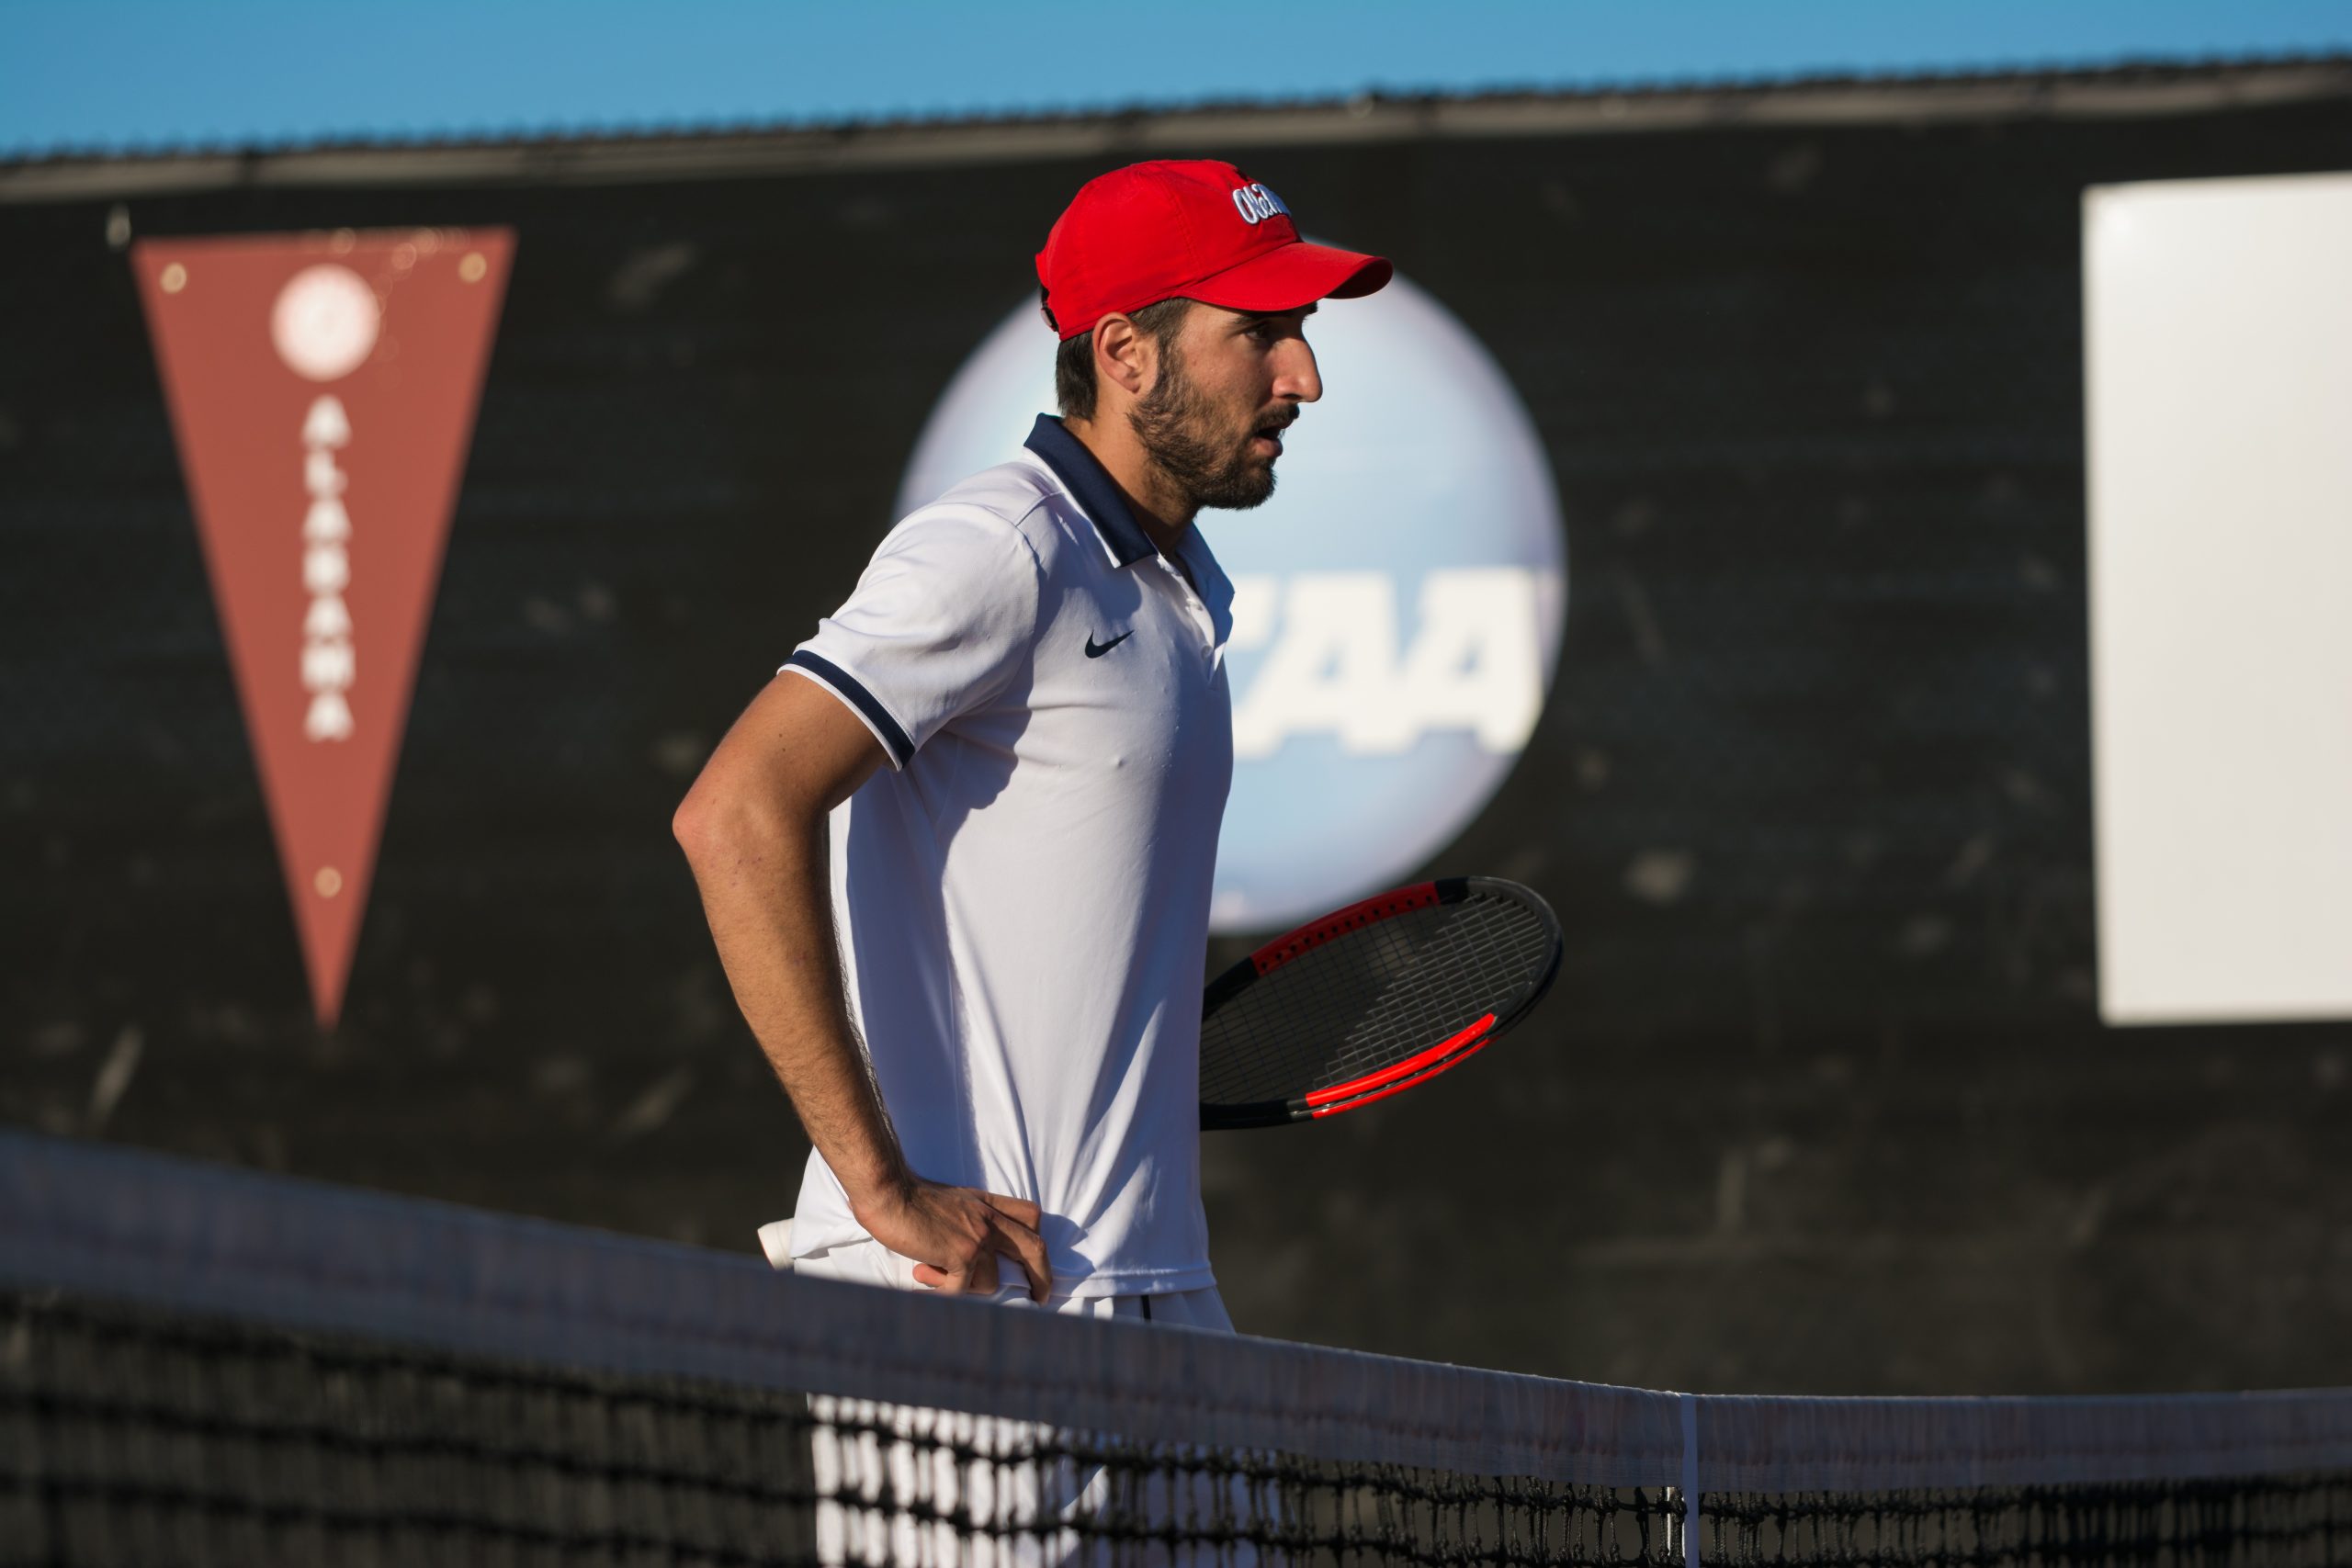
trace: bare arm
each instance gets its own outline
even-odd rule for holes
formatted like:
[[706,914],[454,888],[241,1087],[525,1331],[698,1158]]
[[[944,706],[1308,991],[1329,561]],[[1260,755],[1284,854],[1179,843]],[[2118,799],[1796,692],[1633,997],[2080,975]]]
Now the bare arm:
[[779,674],[732,726],[678,809],[673,827],[696,877],[716,945],[740,1006],[818,1150],[842,1185],[858,1223],[891,1250],[915,1260],[918,1281],[949,1292],[996,1290],[999,1254],[1014,1258],[1028,1274],[1032,1296],[1042,1302],[1050,1290],[1050,1273],[1035,1202],[926,1181],[908,1168],[848,1016],[825,872],[827,814],[865,783],[885,761],[879,743],[837,699],[798,675]]

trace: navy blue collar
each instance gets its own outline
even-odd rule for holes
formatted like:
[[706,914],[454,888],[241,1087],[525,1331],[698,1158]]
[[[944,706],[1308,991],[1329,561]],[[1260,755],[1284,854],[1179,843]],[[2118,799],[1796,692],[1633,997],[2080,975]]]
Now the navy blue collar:
[[1122,569],[1158,553],[1155,545],[1135,517],[1121,490],[1090,450],[1054,415],[1039,414],[1024,446],[1046,463],[1090,518],[1114,559]]

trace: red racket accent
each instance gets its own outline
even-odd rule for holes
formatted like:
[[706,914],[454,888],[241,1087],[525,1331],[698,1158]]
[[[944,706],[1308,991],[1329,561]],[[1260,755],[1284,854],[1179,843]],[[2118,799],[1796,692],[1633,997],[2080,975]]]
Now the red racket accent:
[[1360,901],[1274,938],[1227,968],[1204,987],[1200,1058],[1200,1124],[1204,1130],[1275,1127],[1331,1115],[1424,1084],[1512,1031],[1547,990],[1561,965],[1562,940],[1557,920],[1535,893],[1501,878],[1444,877],[1391,890]]
[[1311,1118],[1320,1118],[1347,1111],[1382,1100],[1419,1085],[1475,1055],[1491,1043],[1490,1039],[1480,1039],[1453,1059],[1442,1062],[1419,1077],[1395,1083],[1351,1102],[1322,1106],[1308,1111]]
[[[1465,1029],[1444,1041],[1380,1070],[1350,1082],[1309,1093],[1305,1103],[1316,1107],[1328,1107],[1334,1101],[1352,1099],[1401,1078],[1408,1077],[1487,1032],[1496,1022],[1496,1015],[1490,1012]],[[1385,1097],[1373,1094],[1370,1099]]]
[[1430,907],[1442,901],[1436,882],[1432,881],[1397,889],[1344,908],[1311,924],[1274,939],[1250,954],[1250,963],[1261,976],[1268,973],[1305,953],[1368,924],[1409,910]]

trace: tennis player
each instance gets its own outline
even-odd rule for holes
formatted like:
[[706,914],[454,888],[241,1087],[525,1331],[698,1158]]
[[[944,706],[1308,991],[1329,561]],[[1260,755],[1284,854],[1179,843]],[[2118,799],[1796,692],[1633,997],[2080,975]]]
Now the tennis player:
[[674,819],[735,995],[814,1145],[779,1263],[821,1277],[1047,1303],[1058,1310],[1231,1327],[1214,1288],[1198,1179],[1198,1035],[1212,869],[1232,761],[1225,661],[1232,587],[1193,523],[1201,508],[1253,508],[1272,496],[1286,431],[1323,389],[1304,328],[1318,300],[1373,293],[1391,276],[1386,260],[1305,243],[1279,197],[1228,164],[1142,163],[1089,181],[1057,221],[1036,260],[1045,319],[1057,333],[1058,418],[1041,415],[1023,447],[905,518],[886,536],[850,597],[798,648],[718,746]]

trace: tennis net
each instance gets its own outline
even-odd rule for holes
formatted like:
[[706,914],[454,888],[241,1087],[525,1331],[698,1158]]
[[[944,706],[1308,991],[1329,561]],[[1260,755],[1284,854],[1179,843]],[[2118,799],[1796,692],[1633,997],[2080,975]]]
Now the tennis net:
[[1521,1377],[1153,1325],[1090,1320],[777,1276],[754,1260],[25,1135],[0,1134],[0,1562],[1419,1563],[2325,1563],[2352,1561],[2352,1392],[2142,1399],[1839,1400],[1690,1396]]

